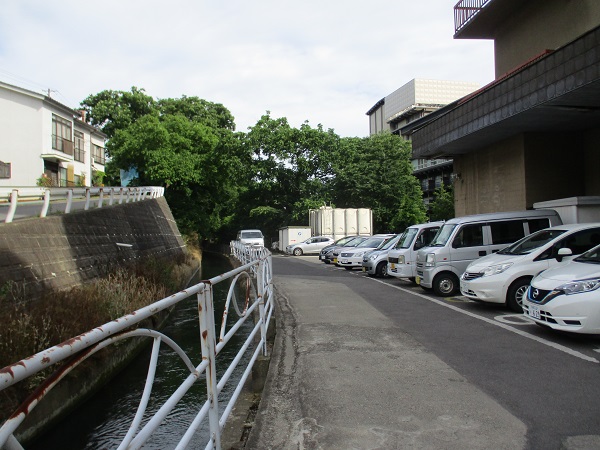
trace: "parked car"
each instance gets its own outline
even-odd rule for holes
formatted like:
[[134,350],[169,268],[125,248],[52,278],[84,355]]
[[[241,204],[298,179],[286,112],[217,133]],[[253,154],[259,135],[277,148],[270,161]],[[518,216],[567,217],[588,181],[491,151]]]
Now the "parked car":
[[459,292],[459,279],[466,269],[469,263],[481,257],[495,252],[520,239],[534,232],[545,228],[562,224],[560,217],[555,210],[528,210],[523,211],[482,214],[462,217],[451,219],[445,222],[429,245],[417,251],[417,275],[414,281],[425,289],[433,289],[436,295],[443,296],[451,296]]
[[403,234],[395,234],[392,238],[385,242],[377,248],[364,254],[362,262],[362,270],[370,276],[381,277],[387,277],[388,252],[398,241]]
[[[554,267],[571,259],[573,255],[578,255],[600,244],[600,223],[590,223],[586,224],[571,224],[552,227],[534,233],[495,253],[481,258],[469,264],[461,278],[460,285],[461,291],[464,296],[474,300],[493,303],[504,303],[512,310],[518,312],[522,311],[523,298],[533,277],[542,271]],[[558,252],[569,248],[569,252]]]
[[321,249],[325,247],[334,243],[334,239],[330,237],[324,236],[316,236],[299,243],[288,245],[286,248],[286,254],[292,254],[296,256],[300,256],[304,254],[311,254],[320,253]]
[[360,236],[356,235],[350,235],[341,238],[337,240],[332,244],[324,248],[320,251],[319,258],[322,261],[327,264],[331,263],[333,259],[333,251],[336,247],[345,245],[347,243]]
[[407,228],[394,247],[390,249],[387,255],[388,264],[387,265],[387,273],[389,276],[408,279],[414,282],[416,275],[416,255],[418,250],[428,245],[444,222],[440,221],[413,225]]
[[336,253],[334,250],[334,264],[343,267],[347,270],[351,270],[357,267],[361,268],[363,256],[368,252],[377,248],[395,236],[392,234],[378,234],[367,238],[356,245],[350,245],[355,241],[352,241],[347,245],[338,250],[339,255],[336,261]]
[[247,230],[242,230],[238,231],[237,236],[237,240],[242,244],[252,246],[264,247],[264,237],[261,231],[257,229],[249,229]]
[[[533,279],[525,297],[523,301],[523,310],[525,315],[540,325],[563,331],[586,334],[600,334],[600,300],[600,246],[597,246],[587,252],[575,258],[570,262],[542,272]],[[565,248],[559,251],[567,253]]]

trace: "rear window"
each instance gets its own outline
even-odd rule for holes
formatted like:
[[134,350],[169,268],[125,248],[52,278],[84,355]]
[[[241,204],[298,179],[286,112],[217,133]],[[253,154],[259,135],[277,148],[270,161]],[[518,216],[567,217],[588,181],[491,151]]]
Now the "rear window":
[[496,245],[499,244],[509,244],[517,241],[525,236],[523,224],[523,221],[519,220],[510,221],[494,222],[489,224],[490,226],[492,240],[492,244]]
[[547,218],[541,218],[539,219],[531,219],[527,220],[527,221],[529,228],[529,232],[530,234],[543,229],[550,227],[550,220]]

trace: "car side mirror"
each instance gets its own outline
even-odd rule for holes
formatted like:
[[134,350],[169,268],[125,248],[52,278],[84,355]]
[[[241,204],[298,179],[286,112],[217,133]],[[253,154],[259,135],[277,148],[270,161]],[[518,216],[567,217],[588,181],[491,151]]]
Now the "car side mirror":
[[570,256],[573,254],[571,249],[569,248],[560,248],[558,251],[556,258],[557,261],[560,262],[562,261],[564,257]]

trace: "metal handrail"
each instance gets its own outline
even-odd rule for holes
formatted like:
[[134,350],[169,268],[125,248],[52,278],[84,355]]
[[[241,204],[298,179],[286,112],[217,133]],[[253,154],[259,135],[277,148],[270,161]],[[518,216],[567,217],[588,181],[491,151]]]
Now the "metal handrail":
[[[207,399],[175,448],[185,449],[202,423],[208,418],[210,437],[205,449],[221,450],[221,436],[225,423],[249,376],[254,363],[260,354],[267,356],[267,333],[273,310],[272,259],[270,252],[263,249],[259,252],[251,252],[255,259],[235,269],[202,282],[138,310],[22,360],[0,370],[0,391],[54,364],[68,360],[39,386],[36,391],[0,426],[0,448],[16,449],[23,448],[13,434],[39,402],[71,371],[94,353],[116,342],[135,337],[148,337],[153,339],[150,364],[141,400],[128,432],[118,448],[123,449],[139,449],[144,445],[177,404],[200,378],[201,373],[206,373],[206,386]],[[146,329],[131,329],[136,324],[187,299],[196,294],[198,305],[202,354],[200,363],[194,366],[190,357],[172,340],[158,331]],[[158,355],[161,343],[165,344],[180,357],[190,372],[188,376],[140,430],[142,419],[145,414],[158,362]],[[226,345],[248,319],[252,317],[255,312],[257,317],[255,325],[221,379],[217,383],[216,359]],[[230,399],[221,411],[219,403],[219,395],[243,357],[254,342],[258,342],[255,346],[248,364]],[[213,285],[231,280],[220,329],[216,328],[214,316]],[[232,303],[238,318],[230,330],[226,330],[226,319],[230,313]],[[241,309],[234,289],[241,281],[246,296]],[[232,244],[244,259],[250,258],[247,251]]]
[[454,7],[454,14],[455,34],[460,30],[492,0],[460,0]]
[[9,223],[13,221],[18,205],[40,203],[39,217],[46,217],[49,210],[50,202],[56,200],[65,202],[63,213],[71,213],[73,202],[78,200],[85,201],[84,209],[87,210],[95,206],[99,208],[103,206],[105,197],[109,198],[108,205],[112,205],[116,202],[119,204],[155,198],[164,196],[164,187],[151,186],[147,187],[102,187],[62,188],[34,187],[0,187],[0,205],[5,204],[9,206],[4,222]]

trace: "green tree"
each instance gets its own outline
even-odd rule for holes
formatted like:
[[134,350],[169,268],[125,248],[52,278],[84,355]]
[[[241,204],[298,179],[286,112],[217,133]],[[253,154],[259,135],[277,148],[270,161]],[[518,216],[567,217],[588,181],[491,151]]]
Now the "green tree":
[[422,201],[422,194],[418,181],[412,173],[412,166],[410,161],[411,151],[410,143],[391,133],[381,133],[365,138],[344,138],[334,164],[333,189],[335,193],[334,202],[339,207],[352,208],[363,207],[373,209],[374,232],[402,232],[407,226],[417,223],[423,223],[426,219],[425,208]]
[[448,190],[442,185],[435,191],[433,200],[430,205],[431,210],[430,217],[430,221],[447,220],[455,217],[454,206],[454,190],[452,185]]

